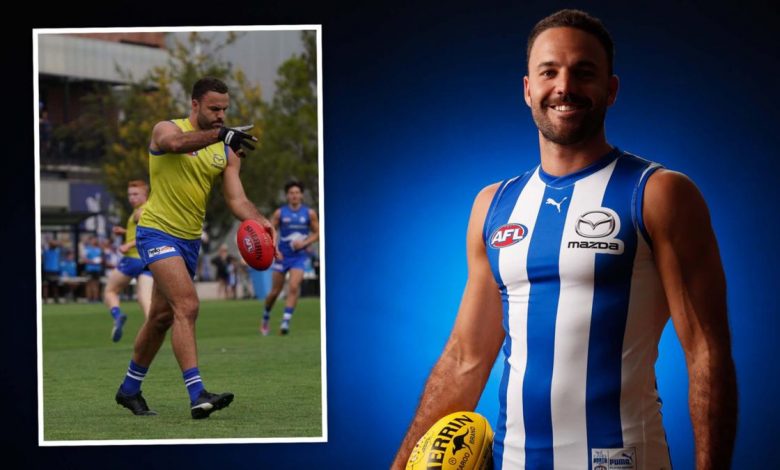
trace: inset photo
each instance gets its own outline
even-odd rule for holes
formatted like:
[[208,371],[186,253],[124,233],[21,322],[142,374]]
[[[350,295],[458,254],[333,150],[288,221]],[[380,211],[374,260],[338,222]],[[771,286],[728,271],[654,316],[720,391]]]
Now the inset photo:
[[38,262],[38,376],[39,446],[217,443],[327,442],[324,222],[321,35],[320,25],[273,26],[70,29],[35,29],[33,33],[36,159]]

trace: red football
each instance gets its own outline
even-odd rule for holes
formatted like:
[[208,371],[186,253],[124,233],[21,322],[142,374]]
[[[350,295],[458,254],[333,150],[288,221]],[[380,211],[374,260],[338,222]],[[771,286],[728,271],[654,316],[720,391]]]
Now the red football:
[[240,226],[237,232],[237,245],[240,253],[249,266],[258,270],[267,270],[271,265],[274,258],[274,250],[273,241],[270,235],[262,225],[254,220],[246,219]]

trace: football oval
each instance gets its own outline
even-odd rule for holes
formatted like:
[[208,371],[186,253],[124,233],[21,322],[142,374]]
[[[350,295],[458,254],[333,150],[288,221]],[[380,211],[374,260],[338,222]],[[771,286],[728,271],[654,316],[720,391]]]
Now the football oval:
[[492,453],[493,431],[488,421],[481,415],[475,412],[463,411],[450,414],[438,420],[420,439],[415,446],[406,465],[407,470],[437,469],[448,470],[483,470],[492,468]]
[[274,254],[273,242],[271,237],[264,227],[260,225],[257,221],[247,219],[238,227],[236,243],[240,253],[249,266],[258,270],[264,270],[269,268],[273,262]]

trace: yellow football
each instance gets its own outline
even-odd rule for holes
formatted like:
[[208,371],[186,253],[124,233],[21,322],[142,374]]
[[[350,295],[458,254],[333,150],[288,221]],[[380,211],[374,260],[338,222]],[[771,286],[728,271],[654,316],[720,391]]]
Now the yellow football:
[[484,470],[492,468],[492,453],[493,431],[488,421],[479,413],[464,411],[450,414],[437,421],[417,442],[406,465],[406,470],[438,469],[447,470]]

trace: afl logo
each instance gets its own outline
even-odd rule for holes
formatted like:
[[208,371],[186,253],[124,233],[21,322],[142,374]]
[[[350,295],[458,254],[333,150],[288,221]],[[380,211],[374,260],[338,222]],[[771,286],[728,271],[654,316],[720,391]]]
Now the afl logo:
[[490,247],[500,249],[516,244],[525,238],[528,234],[528,230],[523,224],[510,223],[497,228],[490,237]]
[[244,237],[243,242],[245,246],[246,250],[250,254],[254,252],[254,244],[251,238],[249,237]]

